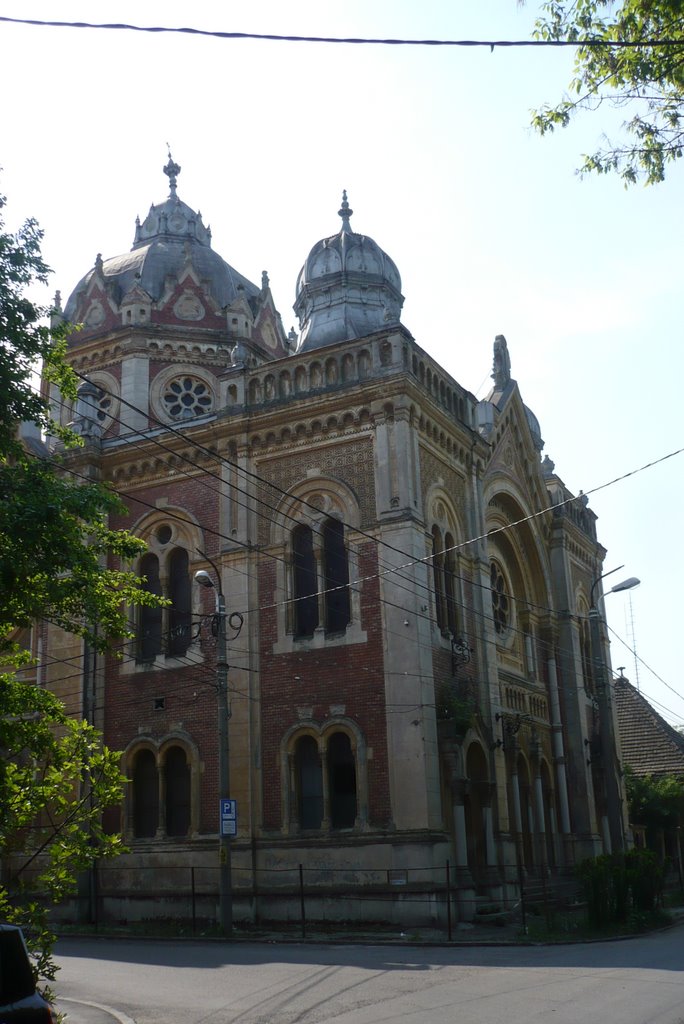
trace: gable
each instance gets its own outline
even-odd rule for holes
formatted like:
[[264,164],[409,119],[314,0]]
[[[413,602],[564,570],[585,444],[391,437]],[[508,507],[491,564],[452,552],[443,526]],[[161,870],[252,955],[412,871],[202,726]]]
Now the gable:
[[623,763],[637,776],[658,776],[673,775],[684,777],[684,737],[678,733],[659,715],[639,692],[622,676],[615,684],[615,699]]

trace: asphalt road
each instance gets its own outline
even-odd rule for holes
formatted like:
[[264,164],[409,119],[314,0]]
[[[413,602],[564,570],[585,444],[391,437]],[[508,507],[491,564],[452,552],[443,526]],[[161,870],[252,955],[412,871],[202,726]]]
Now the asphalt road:
[[666,931],[627,941],[545,947],[435,947],[331,945],[276,945],[86,940],[63,940],[58,945],[57,1007],[69,1013],[69,1024],[151,1024],[311,1024],[333,1020],[338,1024],[519,1024],[577,1024],[580,1020],[601,1024],[684,1024],[684,925]]

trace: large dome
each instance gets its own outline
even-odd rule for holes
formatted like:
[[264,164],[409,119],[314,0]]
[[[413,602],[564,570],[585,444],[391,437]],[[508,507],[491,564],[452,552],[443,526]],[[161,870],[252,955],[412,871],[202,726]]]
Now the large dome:
[[67,321],[76,322],[83,318],[82,299],[86,294],[93,275],[97,272],[101,273],[112,301],[117,304],[135,288],[141,288],[155,304],[161,299],[170,281],[179,280],[189,263],[220,309],[234,302],[239,292],[248,299],[259,295],[259,288],[229,265],[211,247],[211,230],[203,224],[201,215],[178,198],[176,191],[180,167],[170,159],[164,170],[170,181],[170,194],[164,203],[152,205],[143,223],[136,219],[134,245],[129,253],[102,260],[99,255],[95,265],[80,281],[66,303],[64,314]]
[[341,210],[342,228],[338,234],[319,241],[312,249],[298,277],[294,309],[299,319],[302,340],[300,350],[306,351],[365,336],[399,321],[403,300],[400,275],[395,264],[372,238],[353,232],[349,223],[352,212],[344,191]]

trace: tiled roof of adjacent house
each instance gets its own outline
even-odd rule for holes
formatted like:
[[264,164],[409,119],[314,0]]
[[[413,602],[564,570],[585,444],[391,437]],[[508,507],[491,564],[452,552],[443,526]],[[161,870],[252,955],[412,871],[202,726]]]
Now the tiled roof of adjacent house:
[[623,763],[631,768],[636,776],[650,775],[661,776],[670,774],[684,776],[684,737],[669,725],[626,678],[620,677],[615,683],[614,690]]

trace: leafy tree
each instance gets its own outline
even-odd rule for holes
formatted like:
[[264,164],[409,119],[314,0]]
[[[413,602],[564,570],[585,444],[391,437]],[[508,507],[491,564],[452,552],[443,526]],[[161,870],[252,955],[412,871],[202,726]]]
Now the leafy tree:
[[631,822],[645,827],[651,835],[662,829],[670,829],[676,827],[684,815],[684,781],[672,775],[657,778],[652,776],[638,777],[627,767],[625,771],[625,781]]
[[[0,888],[0,918],[25,925],[38,972],[49,979],[55,972],[50,955],[53,939],[48,926],[48,901],[58,901],[75,888],[77,873],[100,857],[111,856],[121,849],[120,837],[106,835],[101,826],[102,809],[121,802],[123,782],[117,756],[103,747],[99,734],[88,724],[71,719],[56,696],[27,682],[29,655],[18,642],[21,631],[43,620],[83,637],[98,651],[129,635],[124,603],[155,604],[159,600],[143,589],[136,575],[107,565],[129,562],[145,545],[128,533],[108,529],[107,514],[122,507],[119,498],[102,485],[83,483],[70,470],[70,450],[80,443],[77,436],[51,422],[46,400],[34,391],[33,376],[40,362],[48,379],[56,381],[67,398],[76,396],[76,379],[64,360],[67,325],[51,330],[47,323],[49,310],[32,302],[27,292],[47,280],[48,271],[39,252],[42,234],[35,222],[29,219],[15,235],[4,231],[5,198],[0,196],[0,856],[4,868]],[[29,421],[61,437],[65,447],[62,460],[32,452],[19,441],[19,422]]]
[[120,803],[124,781],[118,767],[118,756],[102,745],[100,736],[88,723],[70,718],[59,700],[48,691],[4,673],[0,678],[0,851],[8,863],[0,893],[0,919],[23,925],[37,974],[48,980],[54,979],[56,969],[51,956],[54,936],[49,926],[48,904],[58,903],[75,890],[76,873],[90,866],[95,858],[111,857],[122,850],[121,836],[104,834],[101,823],[101,808]]
[[545,105],[534,113],[533,125],[542,134],[568,125],[576,114],[583,110],[595,111],[603,105],[625,110],[629,115],[623,126],[624,137],[614,142],[606,138],[602,147],[586,157],[578,172],[617,173],[627,185],[642,180],[649,184],[662,182],[667,163],[681,157],[684,149],[684,4],[679,0],[549,0],[542,5],[543,15],[536,23],[535,34],[538,39],[578,42],[573,77],[569,85],[569,95],[555,106]]

